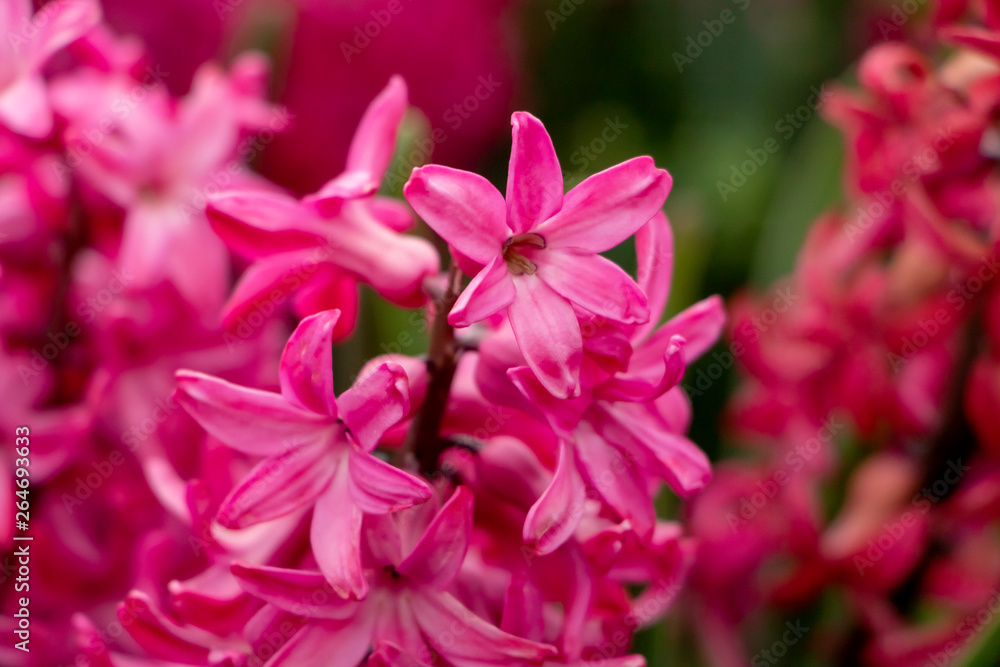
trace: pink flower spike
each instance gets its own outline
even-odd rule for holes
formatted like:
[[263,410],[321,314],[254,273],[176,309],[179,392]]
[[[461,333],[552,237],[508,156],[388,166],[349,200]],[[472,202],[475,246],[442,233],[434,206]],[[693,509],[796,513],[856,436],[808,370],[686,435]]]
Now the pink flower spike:
[[317,193],[306,198],[306,202],[314,204],[323,214],[334,214],[344,200],[370,196],[376,193],[392,157],[397,131],[407,107],[407,87],[403,78],[397,75],[392,77],[384,90],[375,98],[366,111],[358,127],[350,147],[345,171],[325,185]]

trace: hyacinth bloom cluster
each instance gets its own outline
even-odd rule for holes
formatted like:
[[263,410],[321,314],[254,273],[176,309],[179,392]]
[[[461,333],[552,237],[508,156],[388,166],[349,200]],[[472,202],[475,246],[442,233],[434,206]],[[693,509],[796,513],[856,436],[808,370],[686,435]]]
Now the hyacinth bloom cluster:
[[[774,292],[742,297],[733,304],[732,341],[740,347],[745,382],[730,405],[730,423],[749,451],[747,460],[723,464],[692,510],[692,530],[701,541],[691,582],[708,656],[719,666],[744,665],[768,642],[749,638],[766,610],[794,619],[827,601],[813,625],[823,624],[835,664],[891,665],[960,664],[986,633],[1000,579],[996,550],[998,460],[996,418],[998,402],[997,217],[1000,200],[996,169],[1000,91],[1000,30],[996,3],[940,2],[914,33],[934,37],[921,48],[901,41],[875,45],[858,63],[857,88],[837,87],[823,108],[823,113],[845,136],[844,205],[821,216],[812,226],[793,273],[775,288],[793,296],[790,307],[776,313]],[[830,499],[847,480],[843,499]]]
[[[673,267],[673,239],[663,208],[672,178],[645,156],[597,173],[567,192],[551,138],[537,117],[515,112],[506,195],[475,174],[432,164],[412,171],[401,200],[382,193],[410,96],[404,79],[393,75],[361,116],[345,156],[331,157],[325,184],[304,197],[284,190],[249,168],[249,161],[296,117],[266,99],[270,65],[260,53],[239,54],[227,67],[203,63],[182,97],[137,41],[118,35],[102,22],[96,2],[65,0],[31,14],[27,2],[10,2],[0,24],[26,40],[8,42],[0,88],[0,201],[0,388],[14,399],[0,411],[3,428],[31,425],[31,535],[43,548],[32,559],[32,652],[0,646],[1,664],[281,666],[424,666],[646,664],[629,649],[633,633],[662,619],[692,568],[693,542],[679,523],[658,519],[654,503],[665,485],[680,497],[695,495],[712,476],[707,457],[686,437],[693,407],[678,385],[687,365],[713,345],[725,324],[721,300],[710,297],[662,323]],[[388,354],[369,360],[356,377],[333,377],[338,344],[355,335],[363,293],[402,308],[425,309],[431,332],[427,355]],[[635,237],[636,279],[601,255]],[[420,218],[451,247],[443,263],[431,241],[409,232]],[[0,549],[12,552],[17,531],[6,505],[0,521]],[[3,503],[13,496],[15,456],[0,458]],[[4,596],[0,629],[13,634],[15,600]],[[59,67],[44,68],[58,50]]]

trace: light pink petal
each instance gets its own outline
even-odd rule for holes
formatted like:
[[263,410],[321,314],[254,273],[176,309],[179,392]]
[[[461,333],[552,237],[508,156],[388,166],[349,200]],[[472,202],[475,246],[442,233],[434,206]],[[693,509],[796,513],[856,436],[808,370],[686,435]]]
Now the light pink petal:
[[535,275],[514,276],[513,281],[517,292],[516,297],[508,308],[508,315],[517,343],[529,366],[548,391],[560,399],[578,395],[583,342],[579,324],[572,306]]
[[[557,653],[554,647],[513,636],[503,632],[465,607],[449,593],[429,593],[412,597],[412,606],[416,620],[430,645],[449,662],[461,667],[496,665],[520,665],[536,663]],[[454,628],[461,628],[462,632],[455,632]]]
[[62,0],[61,2],[51,3],[43,7],[41,11],[45,13],[45,21],[36,20],[38,27],[38,35],[33,38],[37,45],[34,51],[34,66],[39,67],[54,53],[85,35],[101,21],[101,6],[97,0]]
[[380,94],[370,104],[359,124],[350,146],[347,159],[347,171],[365,171],[381,179],[392,158],[397,131],[408,105],[406,83],[400,75],[394,75]]
[[257,566],[236,562],[230,568],[244,591],[285,611],[303,617],[326,619],[349,619],[358,612],[359,602],[352,600],[346,600],[337,595],[330,586],[321,572],[296,570],[273,567]]
[[622,444],[629,443],[641,447],[654,456],[661,466],[661,473],[678,495],[686,497],[703,488],[711,478],[711,465],[705,453],[686,437],[668,432],[648,411],[647,407],[640,404],[617,403],[606,409],[615,420],[600,429],[601,435],[610,441]]
[[367,595],[369,587],[362,566],[360,554],[360,537],[363,514],[353,501],[349,480],[350,473],[345,461],[340,465],[336,475],[326,491],[316,501],[310,532],[310,539],[314,555],[321,571],[338,595],[345,598],[362,599]]
[[265,667],[357,667],[365,657],[371,646],[371,620],[360,623],[349,621],[313,621],[305,625],[299,630],[265,663]]
[[228,247],[244,257],[255,259],[286,252],[314,248],[321,248],[326,245],[325,231],[319,218],[296,200],[284,194],[261,191],[247,191],[222,194],[211,198],[206,206],[206,214],[212,228]]
[[668,302],[672,282],[673,262],[673,237],[671,228],[665,214],[659,210],[652,219],[637,232],[635,238],[637,262],[637,283],[646,296],[650,311],[650,319],[646,324],[639,326],[633,335],[633,340],[641,340],[659,323]]
[[240,640],[223,639],[190,625],[180,625],[156,608],[151,598],[145,593],[133,590],[118,607],[117,616],[122,625],[143,648],[154,656],[170,661],[185,664],[207,664],[210,656],[221,657],[228,651],[236,652],[241,648],[249,648]]
[[640,368],[658,357],[662,357],[669,347],[673,338],[679,336],[685,340],[684,357],[686,363],[694,362],[720,340],[726,319],[725,307],[721,297],[713,295],[689,307],[672,318],[657,330],[643,343],[634,350],[631,364]]
[[15,132],[36,139],[45,138],[52,130],[52,113],[47,100],[45,84],[39,75],[27,75],[18,78],[9,86],[0,90],[0,122]]
[[177,371],[177,402],[209,433],[234,449],[257,456],[273,455],[293,445],[330,438],[331,424],[329,419],[297,408],[289,404],[280,394],[242,387],[214,377],[192,371]]
[[[0,5],[0,32],[6,36],[20,27],[23,21],[31,21],[33,9],[31,0],[8,0]],[[18,48],[12,42],[11,47],[15,54],[19,53]]]
[[534,230],[545,239],[549,247],[576,247],[597,252],[603,252],[618,245],[645,225],[663,205],[671,188],[672,180],[667,172],[655,167],[651,157],[638,157],[589,177],[565,196],[562,210]]
[[332,346],[334,330],[340,316],[340,310],[328,310],[309,316],[301,321],[287,342],[280,362],[280,381],[282,394],[290,403],[304,409],[336,418],[338,414],[334,391]]
[[544,555],[552,552],[569,539],[575,530],[583,513],[586,492],[583,480],[578,472],[572,445],[563,439],[560,443],[559,457],[555,474],[548,488],[528,512],[523,530],[523,538],[526,544],[534,548],[537,553]]
[[489,264],[476,275],[459,297],[448,317],[448,323],[455,327],[466,327],[483,320],[503,310],[514,300],[516,293],[514,285],[503,257],[498,255],[491,260]]
[[596,434],[588,424],[582,423],[574,434],[577,445],[577,461],[592,486],[608,504],[624,519],[628,520],[636,534],[645,544],[652,536],[656,519],[652,501],[638,462]]
[[513,574],[506,591],[500,629],[511,634],[535,641],[540,641],[543,637],[545,627],[543,613],[544,602],[538,589],[531,583],[524,574],[518,572]]
[[433,245],[425,239],[395,232],[376,218],[369,200],[347,202],[336,219],[331,221],[330,248],[326,260],[370,284],[380,295],[398,305],[406,307],[418,307],[426,304],[426,296],[422,290],[425,279],[439,272],[439,256]]
[[359,380],[339,397],[338,402],[341,416],[354,438],[365,451],[374,450],[385,431],[399,422],[409,413],[410,404],[407,375],[404,369],[396,363],[387,362],[382,364],[371,373]]
[[472,530],[473,495],[467,487],[459,486],[431,523],[413,550],[397,568],[400,573],[409,577],[413,580],[439,590],[451,583],[457,575],[468,549]]
[[646,297],[630,276],[615,263],[593,252],[572,248],[559,248],[537,253],[539,258],[537,276],[565,299],[594,314],[624,323],[642,323],[648,321],[650,315]]
[[463,254],[481,264],[486,264],[502,252],[502,244],[512,234],[506,223],[506,204],[500,192],[486,179],[475,174],[438,165],[428,165],[414,170],[404,189],[404,195],[417,214],[444,240]]
[[652,359],[644,363],[632,364],[628,373],[619,373],[595,389],[595,397],[602,400],[613,401],[642,402],[654,400],[678,384],[686,368],[684,353],[685,340],[679,336],[673,336],[662,360],[657,363]]
[[361,511],[372,514],[384,514],[402,510],[427,501],[432,495],[431,489],[423,480],[376,457],[354,446],[349,457],[351,498],[355,504]]
[[294,296],[298,294],[305,277],[311,277],[316,273],[315,263],[310,264],[310,250],[290,253],[283,253],[261,259],[254,263],[245,271],[223,307],[223,323],[242,341],[250,338],[256,329],[245,320],[255,311],[266,319]]
[[294,446],[279,455],[263,460],[254,467],[243,482],[231,491],[219,508],[218,521],[224,528],[242,528],[284,516],[306,507],[320,496],[329,485],[336,469],[334,461],[327,456],[329,445],[326,441],[318,443]]
[[563,202],[563,177],[557,156],[549,135],[539,120],[527,112],[517,112],[512,115],[513,142],[509,164],[506,195],[507,211],[507,223],[514,234],[525,233],[558,212]]
[[591,397],[586,395],[571,399],[562,399],[554,397],[541,383],[529,367],[522,366],[509,369],[506,374],[514,385],[536,410],[540,412],[558,434],[568,436],[576,427],[583,413],[591,403]]
[[404,232],[412,228],[415,221],[411,209],[403,202],[392,197],[375,197],[367,203],[373,217],[386,227],[397,232]]

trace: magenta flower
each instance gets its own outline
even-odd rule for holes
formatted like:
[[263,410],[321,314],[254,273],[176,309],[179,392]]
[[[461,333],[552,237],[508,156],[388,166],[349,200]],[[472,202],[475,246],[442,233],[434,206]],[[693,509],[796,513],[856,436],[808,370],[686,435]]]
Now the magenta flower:
[[371,594],[363,601],[344,600],[325,593],[326,585],[321,573],[235,564],[232,568],[245,590],[285,612],[310,619],[270,660],[269,667],[320,665],[334,667],[355,667],[375,646],[378,659],[370,664],[437,664],[433,654],[438,654],[448,664],[466,667],[537,664],[556,653],[553,647],[506,634],[470,610],[446,590],[458,574],[469,547],[472,526],[472,492],[460,486],[418,539],[417,516],[377,518],[364,528]]
[[236,252],[255,261],[244,274],[223,312],[229,323],[253,309],[258,302],[273,302],[274,289],[283,295],[290,289],[302,288],[295,296],[295,311],[304,316],[335,307],[345,312],[336,334],[341,338],[352,330],[357,303],[357,280],[370,284],[383,297],[403,307],[418,307],[427,300],[422,290],[424,279],[439,272],[437,251],[426,240],[400,233],[412,226],[413,216],[402,202],[375,194],[391,159],[398,126],[407,107],[407,88],[401,77],[394,77],[369,107],[358,128],[350,148],[345,171],[303,201],[269,189],[245,190],[214,197],[206,210],[214,231]]
[[0,34],[4,35],[0,51],[0,122],[16,132],[34,138],[43,138],[52,131],[53,120],[45,83],[40,72],[53,54],[84,35],[101,21],[101,9],[97,0],[65,0],[47,5],[32,17],[30,0],[6,0],[0,12]]
[[212,435],[237,450],[265,458],[221,505],[218,521],[226,528],[240,528],[286,515],[314,504],[311,543],[320,568],[339,595],[363,598],[369,587],[361,569],[359,547],[362,512],[384,514],[426,501],[432,493],[425,482],[371,455],[383,433],[408,413],[409,401],[405,372],[396,365],[385,363],[335,400],[333,387],[331,342],[339,311],[326,311],[303,320],[289,340],[281,359],[280,394],[236,386],[219,379],[188,371],[178,371],[178,401]]
[[449,315],[451,325],[464,328],[505,310],[529,366],[550,393],[563,398],[578,395],[583,342],[576,309],[622,323],[642,323],[649,319],[646,295],[621,268],[598,254],[620,244],[645,224],[662,207],[673,182],[667,171],[656,169],[650,157],[637,158],[596,174],[563,196],[563,178],[551,139],[540,121],[526,112],[513,114],[513,145],[510,159],[506,199],[485,179],[475,174],[432,164],[414,171],[403,192],[412,207],[463,258],[482,266]]

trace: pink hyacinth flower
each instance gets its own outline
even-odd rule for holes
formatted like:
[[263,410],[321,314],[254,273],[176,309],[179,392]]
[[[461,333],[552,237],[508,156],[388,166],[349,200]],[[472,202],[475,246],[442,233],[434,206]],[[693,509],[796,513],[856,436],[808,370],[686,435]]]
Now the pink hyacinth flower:
[[267,667],[356,667],[374,646],[379,657],[372,664],[410,665],[434,662],[432,650],[447,664],[464,667],[486,667],[503,664],[534,665],[556,654],[555,648],[507,634],[474,613],[446,590],[457,576],[467,553],[472,531],[472,492],[460,486],[418,539],[414,541],[414,517],[378,518],[365,530],[372,593],[363,601],[342,600],[324,593],[325,583],[321,573],[268,567],[232,566],[244,589],[287,613],[306,617],[310,620],[277,651]]
[[292,513],[297,509],[315,505],[310,540],[320,568],[337,593],[362,599],[368,591],[359,556],[362,513],[384,514],[427,501],[432,492],[425,482],[371,455],[384,432],[409,413],[409,400],[405,372],[395,364],[383,364],[335,400],[332,372],[332,334],[340,312],[327,310],[302,321],[285,346],[280,368],[280,394],[236,386],[214,377],[188,371],[178,371],[178,401],[212,435],[238,451],[265,458],[221,505],[219,523],[227,528],[242,528]]
[[551,139],[540,121],[526,112],[513,114],[513,144],[509,166],[506,200],[486,179],[471,173],[432,164],[415,170],[403,192],[414,210],[463,258],[482,266],[449,315],[451,325],[463,328],[505,310],[529,366],[550,393],[562,398],[578,395],[583,344],[575,308],[621,323],[644,323],[650,317],[646,297],[632,279],[614,263],[598,255],[628,239],[662,207],[672,185],[671,177],[648,157],[635,158],[590,177],[564,196],[562,174]]
[[96,0],[67,0],[50,4],[32,16],[30,0],[6,0],[0,8],[0,34],[4,35],[0,51],[0,122],[16,132],[32,138],[43,138],[52,131],[53,120],[45,83],[40,71],[53,54],[84,35],[101,21],[101,8]]
[[411,227],[414,218],[403,202],[375,195],[392,156],[397,130],[407,107],[407,87],[401,77],[393,77],[382,93],[370,105],[358,127],[348,155],[346,169],[315,194],[300,201],[288,195],[263,189],[237,191],[212,198],[206,210],[213,229],[233,251],[255,261],[243,276],[225,308],[224,317],[230,324],[262,301],[273,301],[274,289],[284,294],[291,289],[297,289],[295,309],[302,316],[335,307],[345,312],[337,330],[338,338],[350,334],[355,318],[358,279],[369,284],[383,297],[403,307],[418,307],[427,301],[422,290],[424,279],[439,272],[439,260],[434,247],[426,240],[400,233]]

